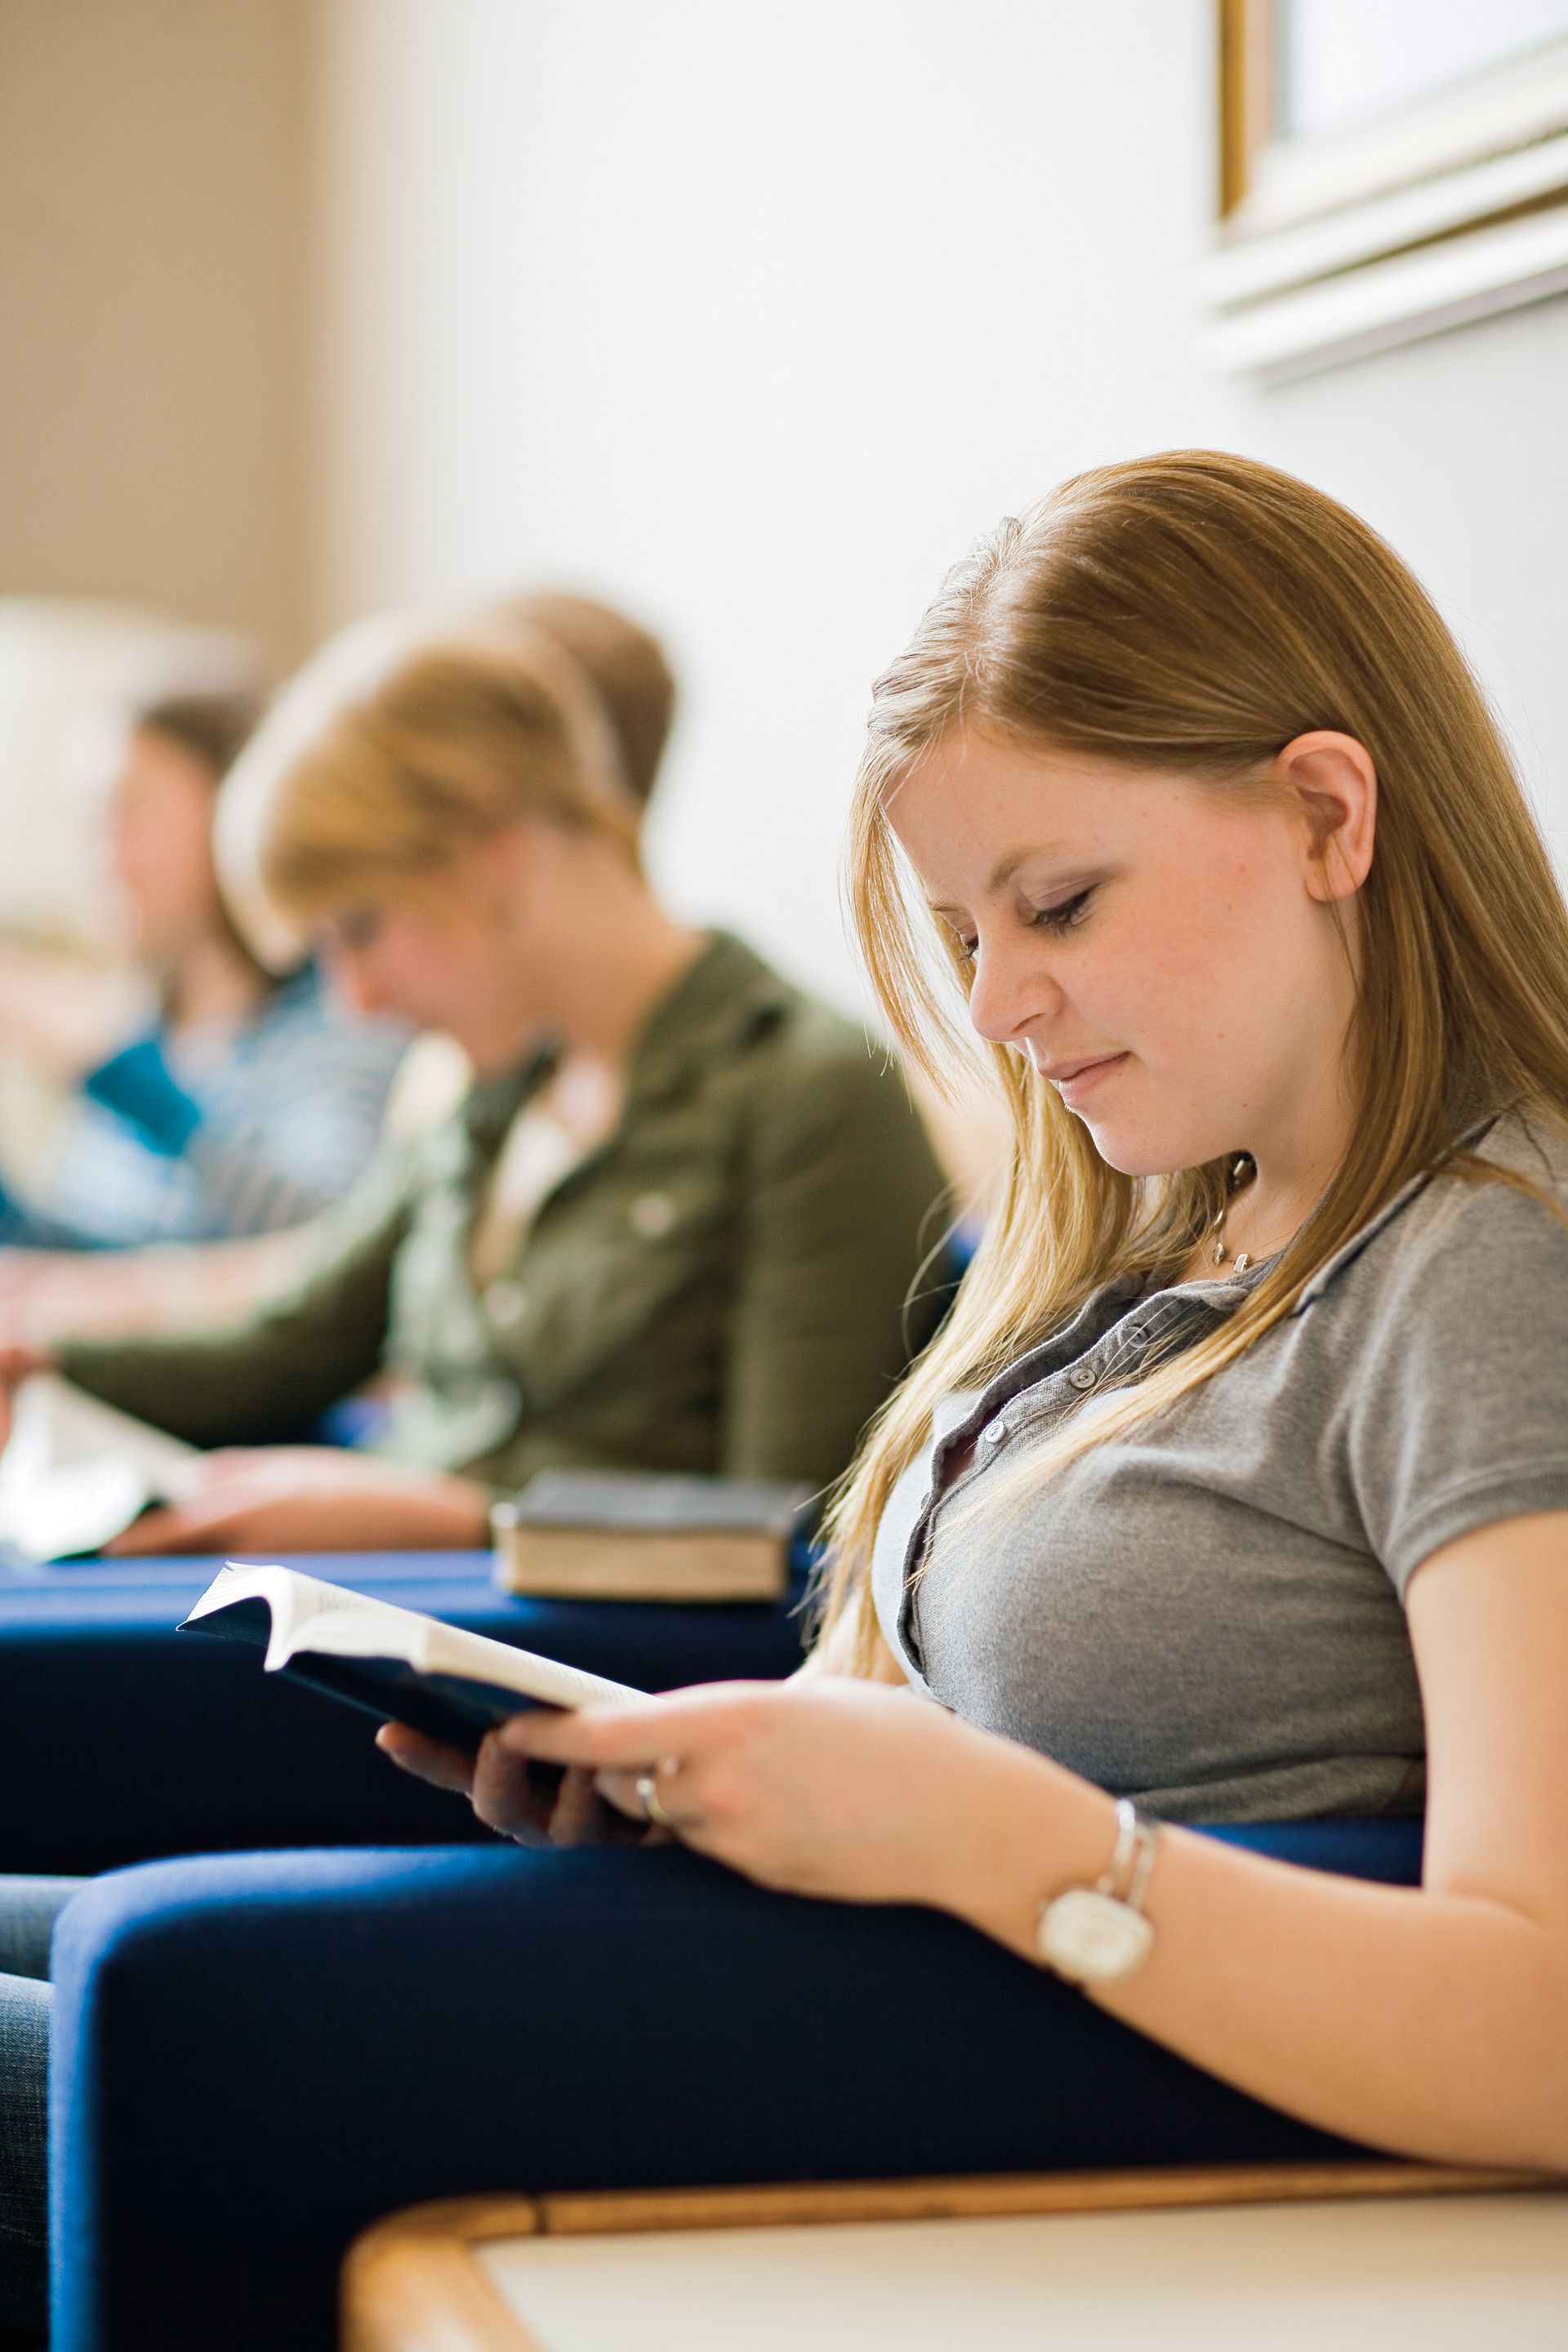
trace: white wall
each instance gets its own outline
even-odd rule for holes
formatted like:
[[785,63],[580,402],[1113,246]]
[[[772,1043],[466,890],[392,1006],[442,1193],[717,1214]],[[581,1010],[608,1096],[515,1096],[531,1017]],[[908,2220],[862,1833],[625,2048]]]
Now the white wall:
[[1388,532],[1436,590],[1509,713],[1556,830],[1568,841],[1568,302],[1546,306],[1284,390],[1255,394],[1205,376],[1195,360],[1191,270],[1212,213],[1212,7],[1203,0],[321,0],[321,242],[320,276],[319,618],[332,623],[377,603],[555,575],[622,597],[668,632],[689,690],[655,844],[658,871],[688,908],[735,921],[795,971],[847,997],[856,987],[837,915],[833,859],[869,683],[969,538],[1076,467],[1158,446],[1218,441],[1289,464],[1357,505]]

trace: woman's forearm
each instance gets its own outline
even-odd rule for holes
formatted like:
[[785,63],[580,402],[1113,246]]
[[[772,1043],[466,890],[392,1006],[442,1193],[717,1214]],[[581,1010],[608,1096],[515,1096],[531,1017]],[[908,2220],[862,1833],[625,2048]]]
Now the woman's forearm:
[[[1151,1958],[1137,1976],[1092,1995],[1110,2012],[1251,2095],[1354,2140],[1437,2159],[1568,2170],[1568,1923],[1479,1896],[1382,1887],[1269,1861],[1188,1831],[1163,1831],[1146,1906],[1156,1937]],[[1030,1958],[1041,1904],[1068,1885],[1092,1883],[1107,1866],[1115,1834],[1111,1800],[1031,1753],[988,1741],[984,1763],[974,1758],[973,1821],[985,1825],[961,1855],[950,1845],[935,1865],[941,1904]]]

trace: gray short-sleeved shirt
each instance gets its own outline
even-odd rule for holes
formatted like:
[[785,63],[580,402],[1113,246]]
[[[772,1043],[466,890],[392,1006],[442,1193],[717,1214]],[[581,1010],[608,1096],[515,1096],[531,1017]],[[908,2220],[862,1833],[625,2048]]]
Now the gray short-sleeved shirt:
[[[1415,1181],[1314,1276],[1294,1311],[1238,1360],[1155,1421],[1072,1462],[993,1528],[954,1526],[954,1506],[1095,1397],[1207,1333],[1237,1308],[1258,1271],[1139,1295],[1137,1279],[1101,1290],[1058,1336],[1031,1350],[980,1395],[948,1400],[934,1440],[894,1489],[879,1535],[872,1580],[881,1628],[913,1683],[967,1718],[1032,1746],[1170,1820],[1235,1822],[1420,1811],[1425,1792],[1424,1716],[1402,1602],[1411,1573],[1437,1549],[1490,1522],[1568,1507],[1568,1231],[1546,1207],[1512,1188],[1448,1175]],[[1509,1116],[1475,1147],[1568,1202],[1568,1146],[1543,1122]],[[941,1493],[947,1459],[973,1439],[974,1463]]]

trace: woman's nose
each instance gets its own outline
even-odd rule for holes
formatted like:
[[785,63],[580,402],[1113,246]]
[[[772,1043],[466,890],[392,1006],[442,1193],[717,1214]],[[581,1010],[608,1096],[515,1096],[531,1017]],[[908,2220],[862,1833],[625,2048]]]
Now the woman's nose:
[[1034,1022],[1060,1011],[1062,992],[1037,958],[1025,954],[1005,942],[982,942],[974,965],[969,997],[969,1017],[975,1031],[991,1044],[1020,1044],[1023,1031]]

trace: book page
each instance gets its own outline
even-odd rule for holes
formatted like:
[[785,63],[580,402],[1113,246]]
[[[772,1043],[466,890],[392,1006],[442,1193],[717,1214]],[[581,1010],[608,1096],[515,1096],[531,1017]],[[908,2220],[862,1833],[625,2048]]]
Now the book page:
[[55,1372],[34,1373],[18,1386],[14,1403],[11,1435],[0,1458],[0,1541],[27,1559],[40,1561],[95,1551],[131,1525],[149,1503],[176,1498],[200,1456],[197,1449],[94,1398]]
[[300,1654],[399,1659],[421,1673],[449,1675],[509,1689],[544,1704],[567,1707],[643,1696],[631,1687],[278,1565],[249,1566],[229,1562],[188,1614],[192,1622],[248,1599],[263,1599],[271,1612],[271,1631],[264,1662],[268,1670],[277,1671]]

